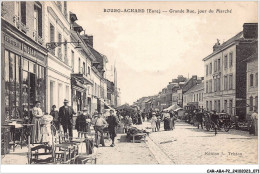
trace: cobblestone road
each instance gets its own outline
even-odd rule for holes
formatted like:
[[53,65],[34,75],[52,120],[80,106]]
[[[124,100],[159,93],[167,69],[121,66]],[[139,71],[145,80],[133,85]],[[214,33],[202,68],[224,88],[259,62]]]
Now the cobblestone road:
[[[230,132],[219,132],[216,137],[213,132],[209,132],[202,130],[183,122],[177,122],[174,131],[163,131],[151,133],[147,139],[147,143],[134,143],[126,142],[125,135],[118,135],[117,138],[115,147],[108,147],[112,142],[106,142],[107,147],[102,147],[98,148],[98,157],[97,164],[257,164],[258,154],[257,156],[258,146],[257,137],[248,135],[248,132],[233,130],[228,131]],[[4,157],[2,155],[2,164],[27,164],[27,157],[26,157],[28,149],[25,146],[22,150],[18,147],[15,152],[12,152]],[[136,127],[143,128],[150,127],[150,123],[144,121],[144,124]],[[82,144],[80,152],[85,153],[85,145]],[[77,135],[76,130],[74,135]]]
[[248,132],[241,131],[235,130],[231,130],[228,132],[221,131],[215,136],[213,130],[212,132],[208,132],[183,122],[177,122],[174,131],[164,131],[156,132],[149,135],[152,140],[159,148],[163,150],[166,155],[176,164],[257,164],[258,160],[258,146],[257,137],[248,135]]

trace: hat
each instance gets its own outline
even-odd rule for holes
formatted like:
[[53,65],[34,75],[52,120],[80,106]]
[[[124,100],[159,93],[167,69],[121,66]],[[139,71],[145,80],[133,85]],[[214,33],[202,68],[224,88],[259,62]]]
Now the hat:
[[81,110],[84,111],[88,111],[88,109],[89,108],[85,107]]
[[152,115],[156,115],[155,111],[154,113],[153,111]]
[[114,110],[112,109],[110,109],[110,113],[111,111],[114,112]]
[[68,103],[69,101],[66,99],[64,99],[64,103]]

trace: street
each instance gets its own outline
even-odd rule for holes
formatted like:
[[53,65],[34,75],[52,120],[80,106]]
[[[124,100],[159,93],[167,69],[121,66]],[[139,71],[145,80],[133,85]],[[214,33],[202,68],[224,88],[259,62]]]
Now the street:
[[173,131],[163,131],[152,133],[150,136],[151,140],[171,159],[174,164],[257,164],[258,154],[258,144],[256,136],[249,136],[247,132],[234,130],[230,130],[229,132],[220,131],[215,137],[213,130],[212,132],[208,132],[183,122],[177,122]]
[[[127,142],[126,135],[124,134],[119,134],[116,138],[116,146],[113,148],[109,147],[111,141],[105,141],[106,147],[99,147],[97,155],[97,164],[175,164],[224,164],[257,164],[258,154],[258,147],[257,136],[250,135],[245,131],[231,130],[228,132],[221,131],[215,136],[213,131],[208,132],[183,122],[177,122],[173,131],[164,131],[162,122],[160,132],[151,132],[146,143],[135,143]],[[2,159],[2,164],[27,164],[27,147],[23,147],[22,149],[18,146],[15,151],[8,154]],[[150,122],[145,122],[141,125],[133,125],[141,129],[145,129],[150,130]],[[80,148],[82,153],[85,153],[85,146],[83,143]],[[73,135],[77,135],[76,129]]]

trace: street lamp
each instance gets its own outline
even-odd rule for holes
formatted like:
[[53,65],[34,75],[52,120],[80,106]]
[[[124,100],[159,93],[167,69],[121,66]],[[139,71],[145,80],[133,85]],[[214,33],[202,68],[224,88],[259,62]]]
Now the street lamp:
[[81,48],[80,43],[82,43],[78,40],[77,42],[52,42],[46,43],[46,48],[49,49],[54,49],[60,45],[62,44],[66,45],[68,43],[77,43],[77,46],[74,48],[77,49]]

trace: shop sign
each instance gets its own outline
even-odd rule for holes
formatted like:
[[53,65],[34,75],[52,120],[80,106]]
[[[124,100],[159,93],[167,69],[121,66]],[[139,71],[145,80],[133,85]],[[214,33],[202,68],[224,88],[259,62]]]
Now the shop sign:
[[38,59],[39,60],[44,62],[45,58],[45,55],[39,52],[33,48],[24,43],[22,43],[16,39],[6,34],[4,36],[4,41],[12,46],[13,46],[19,49],[20,50],[24,51],[23,52],[28,54]]
[[19,49],[21,49],[21,42],[20,42],[17,40],[13,38],[8,35],[4,35],[4,40],[5,42],[10,44],[10,45],[15,47]]

